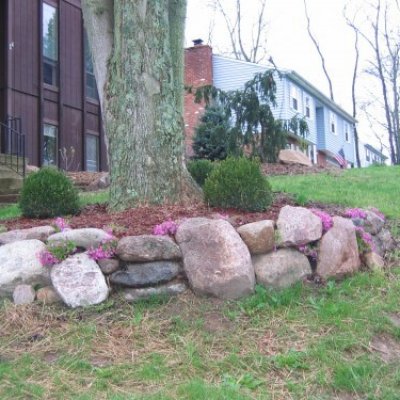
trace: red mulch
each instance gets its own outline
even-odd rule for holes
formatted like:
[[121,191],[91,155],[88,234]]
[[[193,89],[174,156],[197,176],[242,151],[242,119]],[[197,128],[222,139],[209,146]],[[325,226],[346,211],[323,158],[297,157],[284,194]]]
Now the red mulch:
[[[71,217],[69,221],[71,228],[95,227],[98,228],[111,227],[117,237],[133,235],[150,234],[155,226],[169,219],[176,221],[192,217],[221,217],[216,214],[227,215],[232,225],[238,226],[251,222],[267,219],[276,220],[281,208],[286,205],[294,205],[292,198],[283,194],[276,194],[274,203],[266,212],[246,212],[230,209],[211,208],[201,204],[192,206],[142,206],[121,212],[109,213],[106,205],[102,204],[89,205],[84,208],[79,215]],[[41,219],[17,218],[3,222],[7,229],[21,229],[51,224],[55,219]]]

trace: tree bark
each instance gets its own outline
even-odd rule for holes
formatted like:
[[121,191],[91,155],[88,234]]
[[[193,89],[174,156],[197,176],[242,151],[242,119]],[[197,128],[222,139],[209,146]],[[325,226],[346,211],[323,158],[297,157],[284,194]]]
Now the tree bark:
[[[186,169],[183,156],[183,35],[186,6],[186,0],[118,0],[113,3],[113,49],[107,65],[107,82],[104,88],[104,97],[105,125],[109,142],[110,192],[110,207],[115,210],[122,209],[145,203],[155,204],[172,203],[199,199],[200,190],[194,183]],[[107,1],[84,0],[90,15],[94,19],[98,18],[93,4]],[[98,38],[92,35],[91,43],[95,43]]]

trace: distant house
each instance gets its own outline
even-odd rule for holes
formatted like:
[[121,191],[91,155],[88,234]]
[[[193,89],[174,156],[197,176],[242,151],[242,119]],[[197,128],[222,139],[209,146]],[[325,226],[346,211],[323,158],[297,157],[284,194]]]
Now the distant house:
[[[275,71],[274,77],[277,85],[276,100],[277,105],[272,110],[275,118],[284,121],[289,131],[288,147],[295,149],[300,149],[300,141],[297,132],[290,131],[289,121],[295,116],[306,119],[310,132],[306,138],[307,147],[305,151],[312,162],[319,165],[333,164],[337,166],[346,167],[354,166],[355,162],[354,129],[354,118],[294,71],[284,70]],[[199,44],[185,50],[185,83],[194,87],[209,84],[225,91],[240,89],[245,83],[253,78],[255,74],[267,71],[268,67],[212,54],[212,48]],[[204,109],[204,104],[193,105],[193,95],[186,95],[185,104],[186,150],[188,156],[192,155],[191,142],[198,119]]]
[[388,157],[387,157],[380,151],[375,148],[369,144],[364,144],[360,143],[360,157],[361,167],[365,167],[376,164],[384,164]]

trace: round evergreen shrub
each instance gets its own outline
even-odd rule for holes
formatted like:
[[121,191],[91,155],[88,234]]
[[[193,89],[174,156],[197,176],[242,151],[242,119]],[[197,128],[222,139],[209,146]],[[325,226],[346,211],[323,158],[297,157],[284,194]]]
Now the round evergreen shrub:
[[206,179],[214,169],[215,165],[212,161],[205,159],[201,159],[203,160],[196,160],[190,161],[187,165],[188,170],[192,176],[195,181],[201,186],[203,186]]
[[54,217],[63,215],[76,214],[79,210],[79,203],[78,192],[68,177],[63,172],[51,167],[46,167],[27,176],[23,185],[20,198],[19,205],[23,215],[27,217],[42,218]]
[[264,211],[272,202],[272,192],[270,184],[260,170],[260,165],[258,161],[242,157],[240,158],[228,158],[218,164],[206,180],[203,188],[206,202],[213,206],[228,208],[234,208],[247,211]]

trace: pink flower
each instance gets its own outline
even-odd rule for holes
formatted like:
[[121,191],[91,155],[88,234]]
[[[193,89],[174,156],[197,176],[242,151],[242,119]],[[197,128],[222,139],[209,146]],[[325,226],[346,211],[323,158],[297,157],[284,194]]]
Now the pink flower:
[[322,223],[324,233],[325,232],[327,232],[333,225],[333,220],[331,216],[327,213],[321,210],[317,209],[312,209],[310,210],[314,213],[313,214],[319,217]]
[[167,220],[160,224],[155,226],[153,230],[153,234],[156,235],[175,235],[177,230],[178,226],[175,222],[171,220]]
[[68,229],[70,229],[70,227],[68,223],[65,219],[61,217],[58,217],[54,220],[53,225],[58,231],[62,232]]
[[348,218],[355,219],[366,219],[367,217],[367,215],[365,211],[359,208],[352,208],[354,209],[349,209],[345,212],[344,216]]
[[47,250],[40,252],[38,256],[40,262],[42,265],[43,266],[51,266],[55,264],[60,263],[60,260]]
[[111,258],[115,255],[115,251],[117,244],[115,237],[111,235],[109,239],[104,240],[97,248],[90,248],[87,252],[88,256],[92,259],[96,261],[98,260]]

